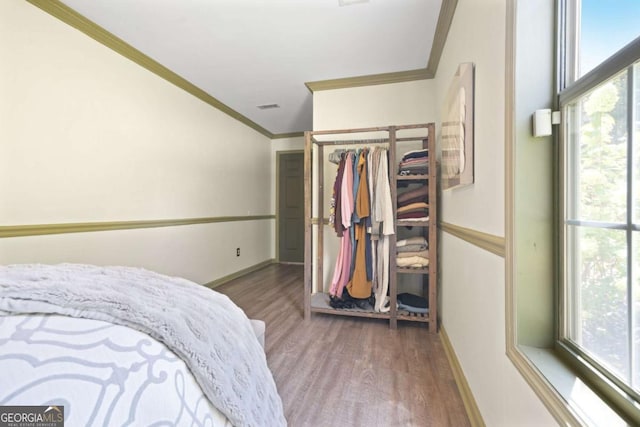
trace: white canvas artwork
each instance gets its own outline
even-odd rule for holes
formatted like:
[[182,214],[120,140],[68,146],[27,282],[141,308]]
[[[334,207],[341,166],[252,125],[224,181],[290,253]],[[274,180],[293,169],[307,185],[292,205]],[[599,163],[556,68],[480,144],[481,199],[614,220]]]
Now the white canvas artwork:
[[459,65],[457,71],[452,80],[443,106],[441,126],[441,182],[444,190],[466,185],[472,184],[474,180],[473,165],[473,105],[474,67],[473,63],[464,63]]

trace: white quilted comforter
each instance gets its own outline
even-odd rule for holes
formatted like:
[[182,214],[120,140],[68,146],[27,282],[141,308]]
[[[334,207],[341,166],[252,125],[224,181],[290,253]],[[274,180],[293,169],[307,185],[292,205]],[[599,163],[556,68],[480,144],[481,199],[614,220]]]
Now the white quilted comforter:
[[[286,426],[280,400],[263,351],[247,318],[242,311],[225,296],[183,279],[169,277],[136,268],[64,264],[55,266],[23,265],[0,267],[0,311],[13,315],[0,322],[0,340],[13,340],[14,345],[24,345],[23,352],[27,354],[34,328],[39,331],[37,336],[42,337],[53,331],[58,331],[58,338],[49,341],[64,342],[60,337],[67,334],[66,346],[96,345],[96,339],[72,330],[65,333],[58,316],[44,316],[20,319],[19,313],[49,313],[103,321],[132,328],[147,334],[163,343],[186,364],[207,399],[235,426]],[[78,371],[74,380],[96,384],[93,403],[102,399],[112,407],[117,407],[120,399],[126,400],[119,387],[105,387],[105,381],[118,385],[139,371],[157,368],[157,373],[149,377],[170,378],[170,387],[163,387],[158,402],[170,394],[185,397],[180,411],[196,413],[194,425],[209,425],[210,411],[204,409],[207,404],[192,390],[187,398],[186,386],[190,378],[178,369],[157,367],[170,365],[172,354],[145,342],[143,336],[125,338],[124,343],[106,341],[98,345],[122,349],[140,360],[110,367],[111,377],[101,376],[99,380],[90,380],[93,375],[82,371],[89,368],[104,369],[108,359],[89,359]],[[162,413],[168,405],[158,404],[158,414],[165,414],[155,422],[128,421],[121,425],[184,425],[178,418]],[[138,385],[139,392],[128,396],[139,404],[140,399],[154,399],[153,395],[147,396],[142,391],[153,388],[148,378]],[[22,393],[56,376],[52,370],[45,380],[35,380],[8,394]],[[43,361],[30,359],[26,356],[16,363],[30,364],[36,369],[42,370]],[[51,350],[53,359],[64,364],[65,350]],[[11,359],[7,346],[0,345],[0,361]],[[82,325],[100,335],[100,328],[111,325]],[[3,384],[0,388],[0,402],[10,399]],[[79,408],[70,401],[64,410],[69,414]],[[73,364],[82,358],[70,356],[66,363]],[[120,332],[112,330],[108,337],[118,336]],[[120,422],[107,422],[108,425],[120,425]],[[76,368],[67,370],[72,377]],[[32,404],[43,404],[56,402],[33,402]],[[6,337],[4,331],[14,330]],[[88,391],[83,398],[91,396]],[[103,422],[89,422],[93,425]]]

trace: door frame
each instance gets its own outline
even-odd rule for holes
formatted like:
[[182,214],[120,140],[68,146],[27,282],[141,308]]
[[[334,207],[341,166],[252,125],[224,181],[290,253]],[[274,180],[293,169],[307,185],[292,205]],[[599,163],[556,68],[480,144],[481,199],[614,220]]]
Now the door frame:
[[[275,207],[276,211],[275,228],[275,261],[280,264],[279,239],[279,232],[280,210],[279,201],[280,203],[280,186],[279,175],[281,163],[281,154],[304,154],[304,149],[300,150],[288,150],[276,151],[276,164],[275,179],[276,183]],[[303,197],[303,205],[304,203],[304,195]],[[304,166],[304,160],[303,162],[303,168]]]

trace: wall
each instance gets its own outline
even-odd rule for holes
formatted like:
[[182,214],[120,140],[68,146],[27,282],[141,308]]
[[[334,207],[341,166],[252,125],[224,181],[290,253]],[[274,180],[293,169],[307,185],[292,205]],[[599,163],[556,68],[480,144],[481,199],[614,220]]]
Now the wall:
[[[313,107],[313,123],[314,131],[388,126],[426,123],[434,121],[434,105],[432,97],[434,83],[431,79],[410,82],[341,89],[314,92]],[[324,271],[323,286],[327,292],[334,269],[340,241],[327,225],[324,236]],[[328,217],[330,199],[337,167],[326,159],[328,155],[333,150],[328,146],[325,150],[324,169],[324,214]],[[418,280],[417,276],[412,279],[403,279],[403,290],[410,291],[416,287]],[[378,137],[382,135],[356,134],[354,135],[340,135],[339,139]],[[413,132],[404,131],[401,136],[425,135],[424,129]],[[399,151],[417,148],[415,143],[404,143]],[[313,205],[317,206],[317,186],[313,193]],[[313,274],[314,289],[318,289],[315,268]],[[314,169],[313,182],[317,185],[317,169]],[[313,259],[317,256],[314,246]],[[314,242],[316,237],[314,226]]]
[[554,72],[554,18],[555,0],[547,0],[534,2],[519,1],[517,8],[517,24],[515,110],[515,170],[516,267],[518,344],[550,348],[554,339],[554,271],[553,260],[554,246],[553,213],[554,189],[554,140],[550,137],[533,137],[531,117],[533,111],[544,108],[552,108]]
[[[0,66],[0,226],[12,225],[165,219],[273,214],[269,183],[271,175],[271,147],[267,138],[105,47],[26,2],[12,1],[0,3]],[[274,220],[268,219],[248,222],[219,223],[165,228],[0,239],[0,263],[29,262],[78,262],[137,265],[203,282],[211,281],[274,257],[272,234]],[[235,257],[236,246],[242,247],[242,257]]]
[[430,80],[422,80],[409,82],[343,89],[320,91],[314,93],[313,130],[322,130],[356,128],[423,123],[433,120],[435,109],[434,100],[430,96],[433,92],[434,82]]
[[[505,354],[505,259],[443,232],[441,243],[442,259],[441,274],[442,320],[486,425],[493,426],[539,426],[556,425],[555,421],[515,368]],[[442,221],[501,237],[505,236],[505,70],[506,0],[459,0],[435,80],[437,107],[441,105],[449,82],[460,62],[475,62],[475,183],[468,187],[446,191],[442,195]]]

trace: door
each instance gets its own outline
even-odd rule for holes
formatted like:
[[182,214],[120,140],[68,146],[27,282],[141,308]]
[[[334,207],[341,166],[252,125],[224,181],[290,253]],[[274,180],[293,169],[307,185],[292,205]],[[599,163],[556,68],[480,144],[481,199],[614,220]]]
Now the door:
[[304,152],[278,152],[278,159],[278,243],[278,258],[279,262],[302,263],[304,259]]

